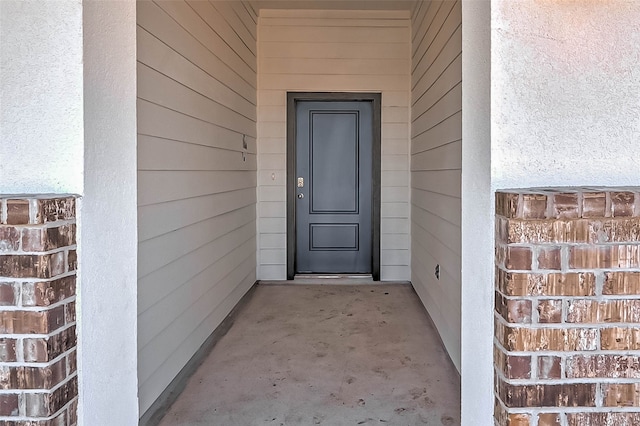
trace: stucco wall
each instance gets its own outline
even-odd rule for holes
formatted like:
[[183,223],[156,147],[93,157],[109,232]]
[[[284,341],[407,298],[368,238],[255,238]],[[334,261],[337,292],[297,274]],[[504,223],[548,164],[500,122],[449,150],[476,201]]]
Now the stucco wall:
[[84,68],[83,72],[84,112],[84,190],[81,202],[79,229],[79,326],[80,424],[100,426],[134,424],[138,414],[136,340],[136,273],[137,269],[136,170],[136,143],[135,12],[135,0],[118,1],[84,0],[83,5],[83,28]]
[[493,268],[494,258],[493,197],[491,189],[491,107],[491,64],[490,60],[491,46],[491,3],[487,1],[462,0],[462,108],[464,112],[462,122],[462,226],[461,355],[461,404],[463,425],[488,425],[493,424],[493,319]]
[[0,102],[0,193],[82,193],[83,154],[82,67],[82,1],[43,2],[34,0],[22,1],[2,0],[0,5],[0,82],[2,88]]
[[555,1],[549,0],[527,1],[493,0],[492,23],[493,54],[492,63],[492,168],[493,184],[495,188],[558,185],[602,184],[606,185],[637,184],[640,165],[640,10],[640,2],[619,0],[601,1]]

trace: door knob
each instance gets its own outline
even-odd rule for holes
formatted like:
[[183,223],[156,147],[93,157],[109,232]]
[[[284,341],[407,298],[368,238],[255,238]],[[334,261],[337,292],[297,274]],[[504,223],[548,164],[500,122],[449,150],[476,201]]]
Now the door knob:
[[297,197],[298,199],[302,199],[304,198],[304,194],[303,193],[299,193],[298,195],[297,193]]

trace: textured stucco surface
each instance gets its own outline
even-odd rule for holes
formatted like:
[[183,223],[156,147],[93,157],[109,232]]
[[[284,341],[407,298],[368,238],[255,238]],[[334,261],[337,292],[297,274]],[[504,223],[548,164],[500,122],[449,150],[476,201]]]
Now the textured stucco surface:
[[79,230],[79,318],[80,424],[95,426],[126,425],[137,424],[138,414],[137,379],[137,277],[136,118],[136,13],[135,0],[117,1],[85,0],[83,4],[84,90],[85,143],[84,162],[85,167],[84,192],[81,202]]
[[82,2],[69,0],[50,2],[1,0],[0,5],[0,181],[0,193],[80,193],[82,189],[83,122],[82,97]]
[[490,61],[491,39],[490,21],[491,17],[491,3],[487,1],[463,0],[462,5],[462,113],[462,259],[461,324],[462,425],[492,425],[493,407],[493,396],[491,390],[493,386],[493,261],[493,197],[491,189],[491,116],[490,99],[491,65]]
[[588,0],[562,1],[543,0],[529,1],[493,0],[492,5],[492,134],[492,167],[493,183],[496,188],[554,185],[582,185],[587,184],[614,185],[638,183],[638,168],[640,164],[640,19],[640,2],[615,0],[599,1]]

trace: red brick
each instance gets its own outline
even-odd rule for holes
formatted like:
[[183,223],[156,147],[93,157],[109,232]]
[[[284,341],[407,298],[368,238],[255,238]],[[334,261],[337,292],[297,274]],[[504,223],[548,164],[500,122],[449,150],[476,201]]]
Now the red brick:
[[531,356],[515,356],[506,354],[498,347],[494,346],[494,361],[497,368],[509,379],[527,379],[531,377]]
[[591,296],[595,295],[595,275],[592,273],[569,273],[565,274],[555,273],[548,274],[532,273],[514,273],[497,269],[496,274],[497,288],[506,295],[513,296]]
[[606,246],[576,246],[570,248],[569,267],[573,269],[593,269],[600,268],[604,269],[619,268],[636,268],[640,266],[640,253],[638,245],[608,245]]
[[568,426],[602,426],[606,425],[625,426],[635,426],[640,425],[640,412],[591,412],[587,413],[567,413]]
[[0,394],[0,416],[18,416],[19,414],[18,403],[19,405],[18,398],[18,394]]
[[553,209],[554,217],[559,218],[579,218],[579,212],[578,193],[561,193],[553,195]]
[[612,215],[613,217],[630,216],[634,216],[634,193],[630,192],[611,192],[611,201]]
[[10,200],[7,200],[7,218],[6,223],[10,225],[24,225],[30,223],[29,218],[29,201],[22,199],[14,199]]
[[522,413],[508,413],[507,416],[507,421],[506,426],[530,426],[530,415]]
[[505,243],[507,242],[508,234],[508,221],[501,217],[496,217],[495,224],[495,236],[496,242]]
[[0,276],[11,278],[50,278],[58,271],[57,267],[52,266],[52,254],[45,254],[41,255],[6,255],[0,256]]
[[14,390],[18,388],[18,381],[16,369],[8,366],[0,366],[0,389],[5,390]]
[[603,405],[606,407],[640,407],[640,383],[624,383],[608,384],[602,384],[603,400]]
[[623,299],[621,300],[608,300],[600,302],[595,300],[574,300],[569,303],[567,321],[573,323],[640,323],[640,300],[635,300]]
[[76,276],[69,276],[52,281],[38,282],[35,283],[31,282],[23,284],[22,299],[23,306],[48,306],[72,297],[76,294]]
[[600,330],[601,338],[601,350],[640,350],[640,328],[636,327],[612,327]]
[[16,389],[50,389],[54,387],[67,377],[66,361],[64,358],[53,364],[40,367],[10,367],[16,371],[17,381]]
[[498,192],[495,197],[496,207],[496,214],[508,218],[515,218],[517,213],[518,199],[519,195],[514,193],[510,193]]
[[6,338],[0,338],[0,362],[13,362],[17,361],[16,347],[17,341],[16,339]]
[[546,217],[547,205],[547,196],[540,194],[523,194],[522,197],[521,212],[521,217],[525,219],[543,219]]
[[530,243],[534,244],[545,243],[551,243],[556,242],[556,228],[564,225],[558,221],[552,220],[535,220],[509,219],[505,223],[506,242],[509,243]]
[[68,367],[67,371],[67,375],[71,375],[77,371],[77,353],[78,352],[74,351],[67,356],[67,367]]
[[561,379],[561,358],[556,356],[539,356],[538,359],[538,379]]
[[24,393],[26,415],[32,417],[46,417],[54,415],[73,399],[78,395],[77,377],[74,377],[51,393]]
[[527,379],[531,377],[531,356],[512,356],[508,355],[506,358],[507,373],[506,377],[513,379]]
[[558,247],[544,247],[539,249],[538,258],[538,269],[561,270],[561,249]]
[[68,271],[73,271],[77,270],[77,251],[75,250],[69,250],[67,255]]
[[75,218],[75,198],[55,198],[53,199],[41,199],[37,201],[37,210],[36,215],[37,219],[37,223],[45,223],[54,222],[60,220],[69,220]]
[[529,426],[531,416],[527,413],[508,413],[502,406],[496,397],[494,404],[494,418],[497,426]]
[[561,426],[561,413],[542,413],[538,415],[538,426]]
[[506,246],[501,244],[497,244],[495,248],[495,264],[498,266],[504,266],[505,259],[506,255]]
[[0,226],[0,253],[6,253],[15,252],[19,250],[20,246],[20,232],[17,228],[10,226]]
[[640,295],[640,272],[628,272],[607,272],[605,275],[605,280],[603,288],[603,294],[608,295]]
[[532,253],[530,247],[512,246],[507,246],[505,258],[505,268],[512,270],[531,270],[532,257]]
[[50,420],[50,426],[68,426],[68,423],[69,424],[67,420],[68,416],[68,410],[63,410],[65,411],[59,412],[55,417]]
[[558,323],[562,322],[562,300],[543,300],[538,303],[538,322],[543,323]]
[[575,220],[555,221],[553,231],[554,241],[557,243],[583,243],[592,242],[592,236],[590,227],[591,221],[584,219],[579,219]]
[[498,380],[497,395],[504,403],[509,408],[542,407],[595,407],[595,399],[596,385],[583,383],[549,384],[519,385],[514,385]]
[[23,347],[24,355],[24,361],[29,362],[46,362],[52,360],[76,346],[77,338],[75,328],[76,327],[72,326],[50,337],[44,338],[28,338],[24,339]]
[[48,334],[64,325],[64,306],[59,306],[55,308],[47,311],[0,311],[0,333],[11,334]]
[[582,217],[586,218],[601,217],[605,217],[606,205],[606,193],[602,192],[586,192],[582,194],[583,196],[583,200]]
[[13,306],[17,305],[18,301],[18,297],[20,293],[19,283],[0,283],[0,306]]
[[67,426],[67,414],[66,410],[59,413],[55,416],[45,420],[36,419],[4,421],[0,421],[0,426]]
[[640,357],[636,355],[617,355],[613,354],[591,355],[583,355],[581,354],[568,357],[566,363],[566,374],[568,378],[617,378],[640,379]]
[[602,221],[594,221],[590,224],[591,228],[590,233],[592,242],[597,243],[605,243],[609,242],[616,243],[621,243],[636,242],[640,241],[640,218],[615,218]]
[[51,277],[53,277],[64,274],[66,271],[65,253],[62,251],[50,254],[51,272]]
[[78,402],[77,398],[71,402],[68,409],[68,426],[77,426],[78,422],[77,416],[78,406]]
[[531,323],[532,307],[531,300],[507,300],[507,305],[508,315],[507,319],[509,322],[520,323]]
[[[573,300],[569,301],[567,315],[567,321],[571,323],[588,323],[597,322],[593,320],[595,320],[597,316],[597,305],[596,309],[593,309],[593,305],[598,303],[597,301],[587,300]],[[593,311],[595,310],[595,314]]]
[[69,324],[76,321],[76,304],[75,302],[71,302],[65,305],[65,324]]
[[598,330],[586,328],[571,328],[567,329],[545,328],[535,329],[520,327],[508,327],[500,322],[496,321],[495,327],[497,340],[509,351],[592,351],[598,349]]
[[69,224],[56,227],[42,227],[44,226],[23,229],[22,234],[22,247],[25,252],[34,252],[47,251],[68,246],[76,245],[75,234],[75,224]]
[[496,311],[504,318],[508,321],[514,323],[531,323],[531,318],[532,308],[531,301],[526,299],[507,299],[497,292],[496,293],[495,301],[496,305]]

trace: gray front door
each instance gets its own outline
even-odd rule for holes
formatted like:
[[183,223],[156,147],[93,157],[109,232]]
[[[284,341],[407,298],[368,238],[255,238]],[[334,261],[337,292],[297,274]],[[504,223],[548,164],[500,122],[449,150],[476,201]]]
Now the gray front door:
[[373,120],[372,103],[367,101],[301,101],[296,104],[296,273],[372,273],[372,170]]

